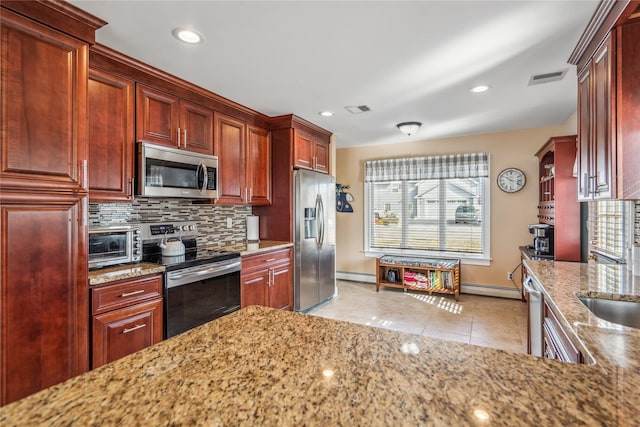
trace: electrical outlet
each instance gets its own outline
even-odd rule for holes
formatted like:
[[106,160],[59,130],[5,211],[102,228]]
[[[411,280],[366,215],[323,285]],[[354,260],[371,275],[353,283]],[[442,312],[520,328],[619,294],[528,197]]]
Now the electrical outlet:
[[227,228],[232,228],[233,224],[232,221],[232,217],[227,217]]
[[511,272],[507,272],[507,279],[509,280],[513,280],[513,273]]

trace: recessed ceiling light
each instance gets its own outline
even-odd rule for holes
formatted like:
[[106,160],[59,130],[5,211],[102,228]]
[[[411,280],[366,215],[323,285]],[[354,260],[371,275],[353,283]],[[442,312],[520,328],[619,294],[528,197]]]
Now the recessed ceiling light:
[[488,91],[490,88],[490,86],[488,85],[479,85],[470,89],[471,92],[476,93],[480,93]]
[[181,28],[177,28],[172,31],[173,36],[179,40],[186,43],[192,44],[196,44],[200,43],[204,41],[204,36],[198,32],[193,30],[189,30]]
[[329,111],[321,111],[319,114],[324,117],[331,117],[335,114],[333,112]]

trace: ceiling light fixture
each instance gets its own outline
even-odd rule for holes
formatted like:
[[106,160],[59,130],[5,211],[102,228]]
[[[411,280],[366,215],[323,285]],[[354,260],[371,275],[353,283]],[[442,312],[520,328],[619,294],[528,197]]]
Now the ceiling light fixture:
[[480,93],[488,91],[490,88],[490,86],[488,85],[479,85],[470,89],[471,92],[476,93]]
[[204,36],[198,32],[193,30],[189,30],[181,28],[177,28],[172,31],[173,36],[179,40],[183,42],[191,44],[196,44],[204,42]]
[[331,117],[335,114],[333,112],[329,111],[322,111],[318,114],[324,117]]
[[418,131],[422,124],[423,123],[417,122],[404,122],[396,125],[399,130],[409,136],[413,134]]

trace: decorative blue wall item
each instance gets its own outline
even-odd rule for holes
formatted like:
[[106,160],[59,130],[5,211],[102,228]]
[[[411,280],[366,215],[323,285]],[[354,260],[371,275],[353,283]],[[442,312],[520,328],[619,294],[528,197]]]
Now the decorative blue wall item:
[[353,208],[349,202],[353,202],[354,200],[353,196],[348,192],[344,192],[351,187],[348,185],[343,185],[336,182],[336,211],[338,212],[353,213]]

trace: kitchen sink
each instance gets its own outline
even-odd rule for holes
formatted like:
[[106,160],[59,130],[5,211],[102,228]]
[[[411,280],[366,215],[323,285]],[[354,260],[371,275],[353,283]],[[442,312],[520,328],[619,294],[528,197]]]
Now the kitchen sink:
[[587,297],[579,297],[580,301],[596,316],[610,322],[626,326],[640,329],[640,302],[626,301]]

